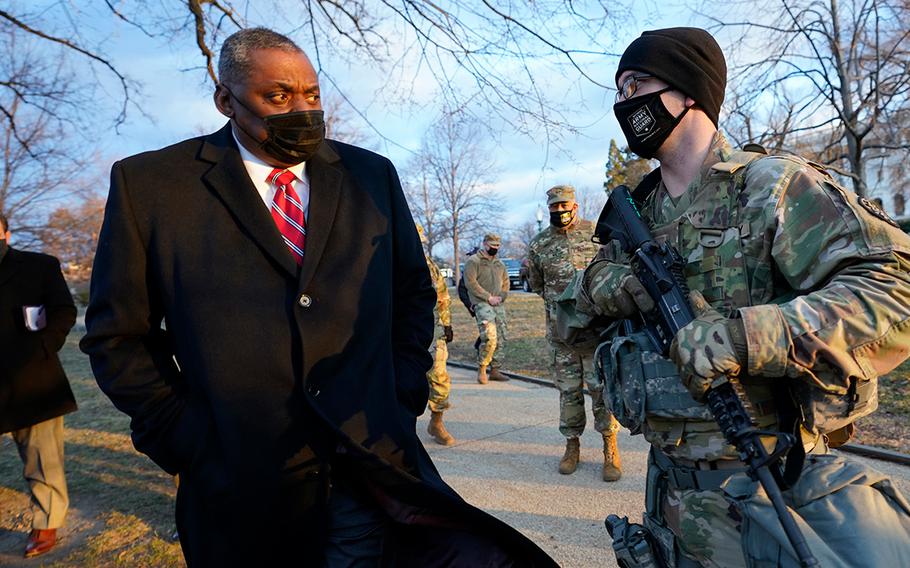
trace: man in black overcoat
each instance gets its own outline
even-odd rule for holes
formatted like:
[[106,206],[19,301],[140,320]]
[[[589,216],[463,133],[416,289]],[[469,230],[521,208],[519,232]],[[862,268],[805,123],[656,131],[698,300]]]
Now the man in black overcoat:
[[394,167],[384,157],[337,141],[325,140],[317,74],[304,53],[287,37],[261,28],[240,31],[224,41],[214,104],[231,121],[216,133],[122,160],[113,166],[110,193],[96,256],[83,350],[88,353],[99,385],[119,409],[130,415],[133,443],[166,471],[180,474],[176,523],[189,566],[551,566],[553,561],[518,532],[466,503],[442,481],[416,434],[416,417],[426,408],[435,297],[419,240]]
[[25,550],[26,558],[43,554],[55,546],[57,529],[63,525],[68,506],[68,496],[64,470],[63,415],[76,410],[76,402],[57,354],[75,322],[76,308],[56,258],[48,255],[17,250],[9,246],[11,234],[6,217],[0,213],[0,434],[10,431],[24,464],[24,474],[31,493],[32,526]]

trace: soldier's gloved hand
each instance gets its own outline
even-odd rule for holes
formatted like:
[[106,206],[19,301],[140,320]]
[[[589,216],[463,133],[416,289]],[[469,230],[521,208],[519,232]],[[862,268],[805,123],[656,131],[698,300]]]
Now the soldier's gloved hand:
[[584,283],[588,296],[594,304],[604,315],[615,318],[623,318],[632,316],[640,312],[648,312],[654,309],[655,303],[642,284],[634,274],[629,266],[604,261],[591,264],[585,272]]
[[443,326],[444,335],[446,343],[451,343],[454,337],[452,325]]
[[692,291],[689,296],[689,300],[696,315],[695,319],[677,333],[670,347],[669,355],[679,369],[682,381],[694,399],[698,401],[703,401],[709,388],[715,380],[723,376],[735,377],[739,375],[747,357],[743,353],[746,349],[745,339],[741,321],[728,319],[712,308],[699,291]]

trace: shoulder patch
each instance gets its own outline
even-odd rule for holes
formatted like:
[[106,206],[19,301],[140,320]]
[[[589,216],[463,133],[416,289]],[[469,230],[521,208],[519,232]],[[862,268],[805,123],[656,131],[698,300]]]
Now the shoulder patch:
[[896,228],[900,228],[898,224],[882,209],[877,204],[865,197],[858,197],[858,204],[875,217],[888,223]]

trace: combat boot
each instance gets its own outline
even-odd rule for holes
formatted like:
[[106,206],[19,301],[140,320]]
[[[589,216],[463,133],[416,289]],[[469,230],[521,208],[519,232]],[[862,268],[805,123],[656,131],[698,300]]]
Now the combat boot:
[[495,367],[492,367],[489,374],[489,379],[495,381],[507,381],[510,379],[502,373],[501,373],[499,369]]
[[603,433],[604,449],[603,448],[604,460],[602,474],[603,481],[608,482],[616,481],[620,479],[622,475],[620,457],[616,442],[616,433]]
[[454,444],[455,440],[447,431],[443,421],[443,412],[432,411],[431,419],[428,425],[427,431],[433,438],[435,442],[441,445],[450,446]]
[[559,473],[566,475],[575,472],[580,458],[580,442],[579,438],[570,438],[566,440],[566,445],[565,452],[559,463]]
[[487,373],[486,366],[478,366],[477,382],[480,384],[488,384],[488,378]]

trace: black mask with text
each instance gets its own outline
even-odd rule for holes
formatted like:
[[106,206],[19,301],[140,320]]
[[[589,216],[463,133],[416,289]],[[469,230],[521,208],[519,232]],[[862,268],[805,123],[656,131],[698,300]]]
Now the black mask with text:
[[495,256],[498,252],[499,248],[497,247],[488,247],[490,248],[486,248],[486,251],[489,256]]
[[678,116],[674,117],[662,102],[660,95],[665,92],[673,90],[671,86],[658,91],[619,102],[614,105],[613,110],[625,136],[629,149],[642,158],[651,159],[659,149],[685,115],[689,108],[685,108]]
[[[262,120],[267,134],[266,139],[259,142],[259,147],[270,156],[285,164],[296,164],[306,161],[315,154],[325,137],[324,111],[320,110],[297,111],[277,114],[261,117],[228,89],[224,87],[234,100],[250,112]],[[256,141],[254,136],[240,125],[239,121],[235,120],[235,124],[249,137]]]
[[551,225],[557,228],[564,228],[571,224],[574,219],[574,210],[568,210],[566,211],[552,211],[549,213]]

